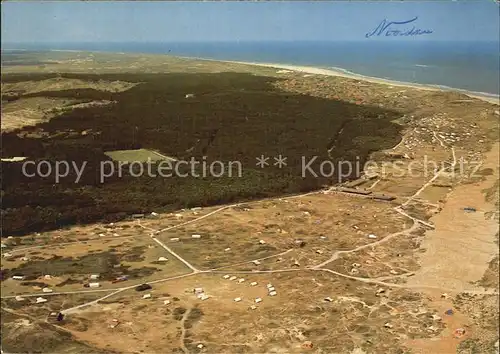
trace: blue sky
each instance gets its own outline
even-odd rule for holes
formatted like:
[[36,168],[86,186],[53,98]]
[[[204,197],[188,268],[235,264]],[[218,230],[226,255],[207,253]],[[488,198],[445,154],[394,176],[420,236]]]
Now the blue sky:
[[416,28],[433,30],[433,34],[415,37],[383,38],[390,40],[452,40],[499,40],[499,5],[492,0],[449,1],[336,2],[119,2],[2,2],[2,43],[72,42],[143,42],[228,41],[294,40],[381,40],[377,38],[366,39],[365,34],[373,30],[384,19],[391,21],[405,21],[417,16]]

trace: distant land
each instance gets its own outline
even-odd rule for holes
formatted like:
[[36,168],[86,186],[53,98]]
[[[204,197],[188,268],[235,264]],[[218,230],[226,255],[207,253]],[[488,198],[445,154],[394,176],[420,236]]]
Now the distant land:
[[125,43],[46,43],[28,44],[4,43],[3,49],[49,50],[48,49],[136,53],[165,54],[222,60],[230,60],[312,66],[327,69],[342,70],[362,75],[406,82],[440,86],[444,88],[454,88],[473,92],[477,94],[498,96],[500,92],[500,84],[498,80],[500,72],[499,42],[421,41],[373,41],[367,40],[351,42],[302,42],[298,41],[222,42]]

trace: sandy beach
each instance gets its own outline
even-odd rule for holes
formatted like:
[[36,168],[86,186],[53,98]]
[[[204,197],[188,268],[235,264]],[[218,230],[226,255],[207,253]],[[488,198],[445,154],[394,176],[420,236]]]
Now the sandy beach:
[[360,74],[350,73],[340,70],[329,69],[307,66],[273,63],[263,63],[253,62],[235,61],[221,60],[193,57],[181,57],[179,58],[191,59],[238,64],[250,65],[263,67],[274,68],[286,71],[300,72],[306,74],[332,76],[347,78],[360,80],[372,83],[383,84],[392,86],[418,88],[416,89],[435,91],[453,91],[462,93],[472,98],[476,98],[493,104],[500,105],[500,97],[492,94],[483,94],[455,88],[447,88],[436,85],[429,85],[398,81],[362,75]]
[[[406,87],[432,91],[442,91],[459,92],[473,98],[479,99],[496,105],[500,105],[500,97],[493,94],[469,91],[462,89],[437,85],[427,84],[421,84],[387,79],[359,74],[353,73],[339,68],[338,70],[330,68],[329,69],[318,67],[298,65],[274,63],[253,62],[213,59],[200,57],[180,56],[165,54],[152,54],[155,56],[165,56],[173,58],[206,61],[218,63],[227,63],[256,66],[283,70],[282,74],[286,74],[286,71],[298,72],[313,75],[319,75],[340,77],[359,80],[378,84],[382,84],[397,87]],[[67,50],[50,49],[50,52],[60,52],[90,54],[90,53],[99,54],[127,54],[122,52],[116,52],[112,53],[103,51]],[[12,50],[21,51],[25,49],[9,49]],[[146,55],[151,56],[151,54]]]
[[447,89],[436,86],[397,81],[351,73],[351,74],[338,70],[319,68],[315,67],[268,63],[243,62],[231,61],[224,61],[227,62],[259,66],[266,67],[270,67],[283,70],[288,70],[308,74],[332,76],[356,79],[368,82],[401,87],[408,87],[433,91],[455,91],[463,93],[472,98],[480,99],[493,104],[500,105],[500,97],[482,95],[475,93],[473,93],[463,90],[451,88]]

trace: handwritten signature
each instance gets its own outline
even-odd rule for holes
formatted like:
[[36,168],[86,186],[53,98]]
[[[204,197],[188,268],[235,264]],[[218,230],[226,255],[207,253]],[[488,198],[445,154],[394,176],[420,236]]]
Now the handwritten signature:
[[365,34],[365,37],[368,38],[374,36],[382,36],[385,32],[385,36],[415,36],[429,34],[433,33],[433,31],[428,29],[423,30],[419,29],[414,26],[410,29],[398,29],[394,27],[411,23],[417,20],[418,16],[412,19],[407,21],[397,22],[395,21],[389,22],[385,19],[372,31]]

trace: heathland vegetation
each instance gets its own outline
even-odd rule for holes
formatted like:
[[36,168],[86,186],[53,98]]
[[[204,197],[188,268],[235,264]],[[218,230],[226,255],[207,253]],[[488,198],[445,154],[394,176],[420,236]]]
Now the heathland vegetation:
[[[37,230],[58,228],[67,224],[117,220],[133,213],[164,211],[314,190],[338,180],[338,171],[331,177],[302,176],[302,156],[308,161],[315,156],[319,156],[311,168],[317,170],[323,160],[363,162],[371,152],[394,146],[398,142],[401,126],[392,121],[399,116],[397,112],[375,107],[281,91],[273,83],[277,78],[242,73],[98,74],[48,74],[11,74],[1,76],[4,83],[40,81],[53,78],[81,80],[95,82],[101,80],[138,83],[124,92],[111,92],[85,88],[50,91],[9,93],[8,98],[10,102],[31,97],[58,98],[81,102],[110,101],[108,105],[90,105],[63,111],[54,118],[31,127],[25,127],[2,134],[2,157],[23,156],[28,160],[17,162],[2,162],[3,234],[23,234]],[[228,176],[199,178],[131,176],[125,168],[121,179],[116,173],[101,183],[100,178],[102,161],[112,161],[105,151],[141,149],[153,150],[179,160],[220,161],[227,166],[230,161],[240,161],[242,168],[242,177]],[[86,160],[85,170],[77,184],[74,170],[56,184],[53,177],[25,177],[22,172],[23,162],[28,161],[66,161],[80,165]],[[267,156],[271,165],[262,169],[256,165],[256,157]],[[281,169],[272,165],[280,154],[288,159]]]

